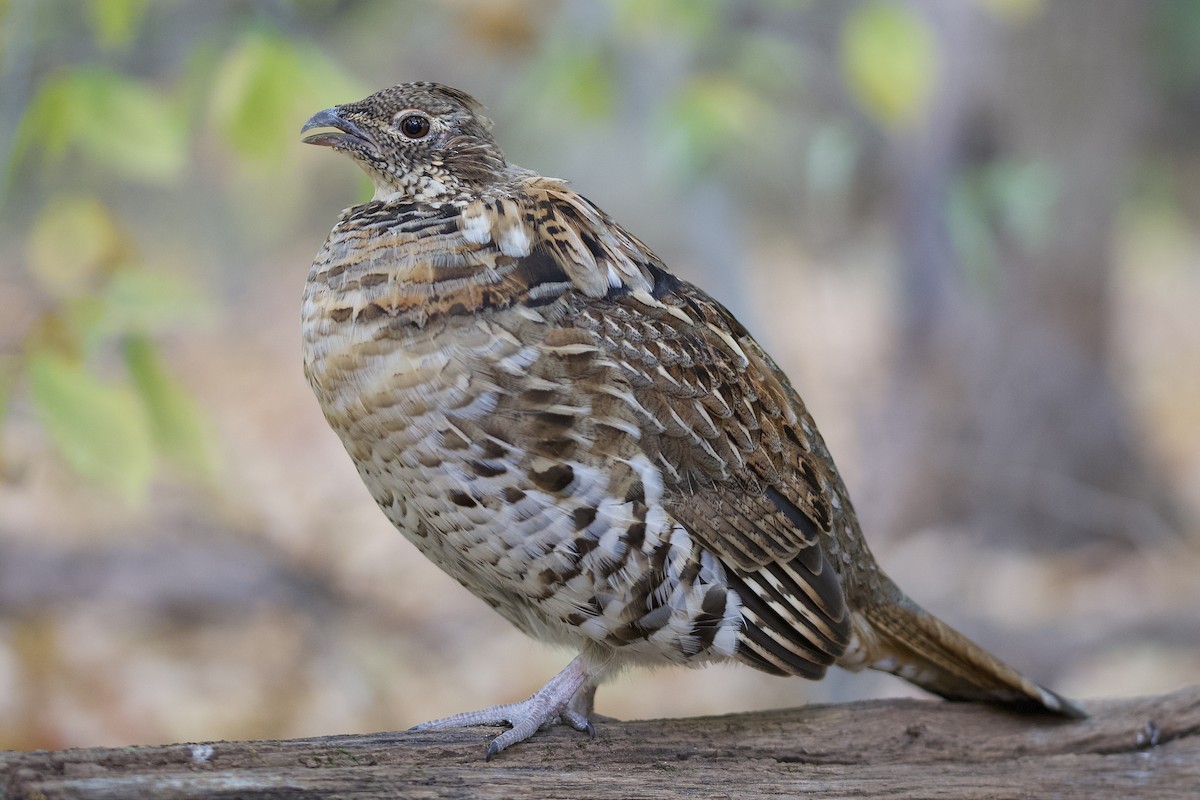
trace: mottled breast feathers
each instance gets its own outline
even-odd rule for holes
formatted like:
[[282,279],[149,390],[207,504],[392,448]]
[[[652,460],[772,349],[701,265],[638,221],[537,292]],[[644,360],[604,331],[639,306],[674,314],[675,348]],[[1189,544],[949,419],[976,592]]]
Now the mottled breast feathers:
[[[538,370],[554,372],[596,398],[590,411],[613,430],[613,448],[592,447],[617,462],[630,457],[619,442],[629,440],[661,473],[660,502],[670,516],[723,562],[742,599],[746,623],[738,656],[766,672],[818,675],[847,649],[851,621],[839,576],[831,506],[845,502],[816,428],[783,374],[731,314],[699,289],[671,275],[648,248],[561,181],[522,175],[494,194],[463,204],[422,205],[373,202],[347,210],[328,240],[314,277],[335,289],[339,301],[326,311],[331,322],[388,320],[383,329],[424,328],[439,319],[503,312],[535,314],[549,322]],[[545,390],[529,400],[528,436],[546,459],[563,458],[574,448],[566,415],[562,432],[555,430],[553,375],[540,379]],[[603,413],[603,395],[621,408],[621,413]],[[354,252],[354,268],[343,268],[342,252]],[[630,478],[630,492],[647,491]]]
[[[647,247],[603,215],[599,209],[557,180],[531,177],[517,181],[514,192],[500,193],[462,205],[399,204],[375,201],[346,210],[316,261],[335,265],[318,275],[352,301],[330,311],[342,320],[352,316],[357,320],[385,313],[401,324],[424,325],[429,319],[446,314],[468,314],[519,305],[538,306],[554,301],[570,288],[594,299],[636,292],[658,295],[677,283]],[[356,268],[340,284],[335,281],[346,271],[343,253],[354,251]],[[386,290],[357,294],[355,290],[387,283]]]

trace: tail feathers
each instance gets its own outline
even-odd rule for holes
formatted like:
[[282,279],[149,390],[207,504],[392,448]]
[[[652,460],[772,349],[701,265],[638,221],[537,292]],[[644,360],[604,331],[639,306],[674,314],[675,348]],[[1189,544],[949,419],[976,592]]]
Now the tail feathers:
[[862,609],[860,613],[869,625],[870,631],[857,631],[867,652],[859,654],[859,665],[895,674],[927,690],[951,700],[984,701],[1047,711],[1078,720],[1088,715],[1078,704],[1031,681],[898,592],[898,601]]

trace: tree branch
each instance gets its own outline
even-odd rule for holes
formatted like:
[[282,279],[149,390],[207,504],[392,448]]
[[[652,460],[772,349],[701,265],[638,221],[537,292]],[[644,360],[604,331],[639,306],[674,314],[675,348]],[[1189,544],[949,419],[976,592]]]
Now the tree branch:
[[920,798],[934,797],[975,798],[1032,797],[1090,798],[1143,796],[1193,798],[1200,795],[1200,685],[1163,696],[1089,702],[1090,719],[1082,721],[1019,715],[988,706],[912,700],[885,700],[701,718],[599,723],[595,741],[559,725],[487,762],[482,754],[495,729],[335,736],[283,741],[257,741],[0,754],[0,798],[233,798],[509,798],[572,797],[637,798],[718,797],[759,798],[789,796]]

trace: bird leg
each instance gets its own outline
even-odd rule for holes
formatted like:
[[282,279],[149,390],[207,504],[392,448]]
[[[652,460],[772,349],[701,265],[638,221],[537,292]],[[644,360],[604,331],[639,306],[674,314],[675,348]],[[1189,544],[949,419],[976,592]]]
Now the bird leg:
[[[584,684],[575,692],[570,701],[566,713],[570,713],[587,722],[587,729],[592,738],[596,735],[590,721],[593,714],[595,694],[599,684],[594,680],[584,682]],[[585,729],[573,724],[578,731]]]
[[586,732],[594,739],[595,731],[590,719],[597,677],[589,667],[581,654],[530,697],[518,703],[498,705],[477,711],[461,713],[416,725],[411,731],[435,730],[482,725],[497,725],[510,724],[511,728],[494,738],[488,747],[486,756],[488,760],[507,747],[527,739],[545,724],[561,720],[577,730]]

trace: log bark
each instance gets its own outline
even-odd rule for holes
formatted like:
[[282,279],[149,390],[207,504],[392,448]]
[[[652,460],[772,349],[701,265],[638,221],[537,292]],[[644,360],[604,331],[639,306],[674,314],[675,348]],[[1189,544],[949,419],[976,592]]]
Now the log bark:
[[914,700],[884,700],[702,718],[599,723],[595,741],[559,725],[485,763],[484,748],[494,729],[331,736],[307,739],[0,753],[0,797],[4,800],[154,798],[542,798],[750,798],[810,796],[872,798],[1200,798],[1200,685],[1163,696],[1089,702],[1090,720],[1076,721],[1017,714],[981,705]]

